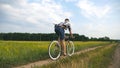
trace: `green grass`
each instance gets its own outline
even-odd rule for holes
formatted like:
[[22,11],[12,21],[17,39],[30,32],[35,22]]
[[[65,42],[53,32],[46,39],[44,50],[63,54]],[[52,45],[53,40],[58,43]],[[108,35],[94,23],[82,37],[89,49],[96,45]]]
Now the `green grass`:
[[36,68],[54,68],[52,67],[61,68],[108,68],[108,64],[109,66],[111,59],[112,61],[112,56],[114,52],[116,45],[116,44],[111,45],[113,46],[105,46],[101,48],[95,49],[95,50],[84,53],[77,55],[73,55],[72,57],[68,57],[64,59],[62,59],[58,61],[57,62],[42,66],[43,67],[33,67]]
[[48,48],[49,42],[33,42],[29,41],[31,42],[21,41],[0,41],[0,68],[3,67],[3,68],[6,67],[11,67],[17,65],[19,65],[35,61],[39,60],[43,60],[44,59],[49,58],[47,50]]
[[98,41],[100,42],[93,41],[89,41],[87,42],[74,42],[75,46],[75,51],[78,51],[88,48],[99,46],[103,46],[111,43],[109,42],[104,42]]
[[[49,41],[41,41],[43,42],[39,41],[0,41],[0,68],[11,68],[11,67],[20,65],[25,64],[36,61],[41,60],[47,59],[49,58],[48,53],[48,47],[50,43]],[[75,51],[79,51],[80,50],[92,47],[106,45],[111,43],[108,42],[74,42],[75,47]]]

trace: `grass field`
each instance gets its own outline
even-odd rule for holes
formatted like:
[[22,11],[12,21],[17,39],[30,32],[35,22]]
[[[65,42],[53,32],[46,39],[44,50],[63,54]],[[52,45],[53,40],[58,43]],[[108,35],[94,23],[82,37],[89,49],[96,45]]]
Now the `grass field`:
[[55,68],[53,67],[58,68],[108,68],[109,65],[112,59],[112,56],[114,52],[116,45],[117,44],[113,44],[111,45],[105,46],[101,48],[95,49],[95,50],[80,54],[73,55],[72,57],[68,57],[64,59],[62,59],[58,61],[57,62],[42,66],[43,67],[39,67],[35,66],[34,68]]
[[[47,59],[49,58],[48,53],[48,47],[50,43],[50,41],[0,41],[0,68],[10,68],[15,66],[19,66],[20,65],[25,64],[36,61],[41,60]],[[89,42],[81,42],[75,41],[77,42],[74,42],[75,47],[75,51],[79,51],[84,49],[97,46],[101,46],[106,45],[111,43],[109,42],[93,42],[95,41]]]

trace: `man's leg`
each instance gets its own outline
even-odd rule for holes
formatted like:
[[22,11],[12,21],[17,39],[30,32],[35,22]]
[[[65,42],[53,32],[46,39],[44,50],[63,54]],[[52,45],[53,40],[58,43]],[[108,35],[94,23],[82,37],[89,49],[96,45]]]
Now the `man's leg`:
[[60,39],[60,37],[58,37],[58,41],[61,46],[62,54],[64,52],[63,48],[64,48],[62,43]]
[[63,39],[64,40],[60,40],[60,43],[62,47],[63,53],[65,56],[66,54],[66,49],[65,40]]
[[64,55],[66,55],[66,47],[64,37],[65,32],[64,34],[64,29],[60,28],[59,32],[59,36],[58,41],[60,42],[61,48],[62,50]]

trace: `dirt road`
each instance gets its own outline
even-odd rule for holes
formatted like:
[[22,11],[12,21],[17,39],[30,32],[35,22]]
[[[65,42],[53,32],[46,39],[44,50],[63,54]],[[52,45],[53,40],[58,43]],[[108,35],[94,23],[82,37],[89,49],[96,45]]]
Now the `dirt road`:
[[[57,62],[50,59],[46,59],[48,60],[43,60],[31,63],[21,66],[17,67],[13,67],[16,68],[31,68],[35,66],[40,66],[54,62]],[[99,46],[97,47],[89,48],[75,53],[75,54],[79,54],[84,53],[89,51],[94,50],[97,48],[99,48],[103,46]],[[60,59],[64,58],[68,57],[67,56],[65,57],[60,57]]]
[[113,56],[113,60],[110,66],[108,67],[111,68],[120,68],[120,43],[116,48],[115,52]]

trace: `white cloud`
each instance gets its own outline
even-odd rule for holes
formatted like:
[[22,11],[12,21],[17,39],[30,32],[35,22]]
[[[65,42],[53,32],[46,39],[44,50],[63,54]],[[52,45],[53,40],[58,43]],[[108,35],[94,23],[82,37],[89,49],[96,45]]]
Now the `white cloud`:
[[[57,4],[54,0],[42,0],[39,2],[28,2],[28,0],[19,0],[13,1],[15,0],[8,1],[10,0],[4,1],[2,0],[0,5],[0,9],[3,13],[2,12],[3,16],[6,16],[5,18],[7,19],[5,20],[9,20],[8,21],[4,23],[14,24],[13,23],[20,23],[24,25],[25,23],[27,24],[31,24],[35,26],[34,28],[36,28],[36,31],[39,30],[43,29],[48,31],[45,32],[48,32],[49,30],[49,28],[46,28],[53,24],[50,23],[58,23],[63,20],[63,19],[67,17],[68,18],[70,18],[72,15],[72,13],[67,11],[64,11],[64,9],[62,5],[61,4]],[[10,21],[13,22],[11,23],[7,22]],[[1,16],[0,16],[1,19],[3,17]],[[3,26],[6,27],[7,29],[7,26]],[[26,28],[28,27],[27,25]],[[37,29],[40,28],[42,29]],[[52,29],[52,26],[51,27]]]
[[74,2],[78,0],[76,0],[64,0],[67,2]]
[[78,25],[74,24],[75,28],[74,26],[73,29],[74,33],[79,33],[81,35],[85,35],[89,37],[98,37],[96,38],[107,36],[111,38],[112,39],[120,39],[120,38],[119,34],[120,36],[119,24],[108,22],[107,23],[103,21],[104,22],[99,21],[95,21],[98,23],[88,22],[90,23],[80,23],[76,24]]
[[110,11],[111,7],[108,5],[101,6],[97,6],[92,2],[89,0],[80,0],[77,5],[81,10],[81,12],[85,17],[89,18],[93,17],[96,18],[94,17],[101,18],[107,15]]

